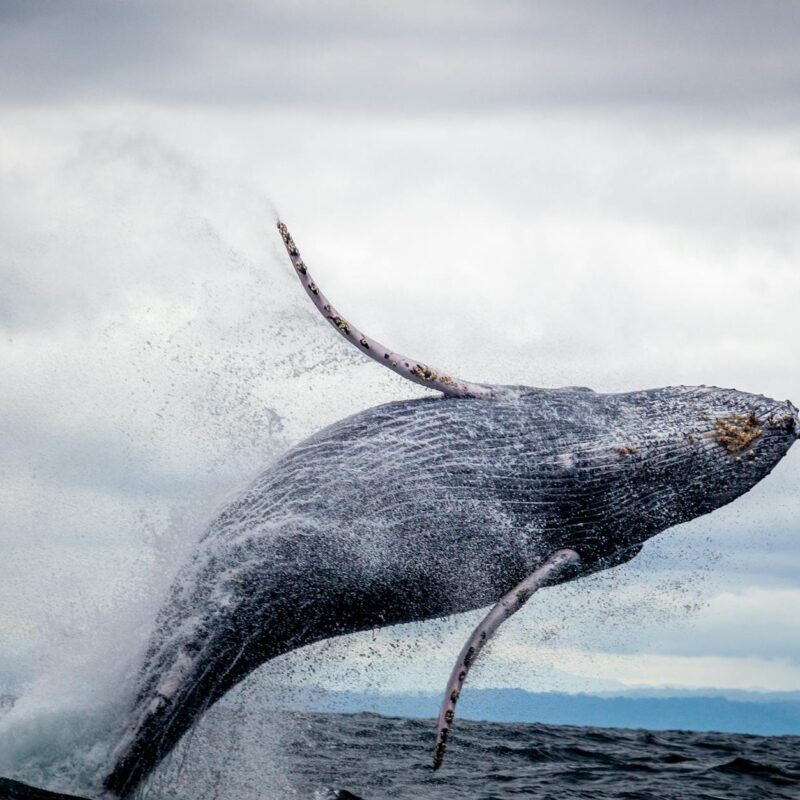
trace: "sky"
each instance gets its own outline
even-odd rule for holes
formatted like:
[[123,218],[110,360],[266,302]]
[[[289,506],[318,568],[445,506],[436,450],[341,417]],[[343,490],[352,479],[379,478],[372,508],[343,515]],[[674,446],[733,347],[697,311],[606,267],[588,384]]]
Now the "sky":
[[[285,257],[273,223],[281,214],[323,290],[360,328],[394,348],[470,380],[620,391],[679,384],[718,384],[799,402],[800,264],[800,17],[794,2],[402,2],[60,3],[5,0],[0,9],[0,544],[0,691],[56,664],[77,674],[101,650],[106,663],[135,658],[171,579],[215,510],[286,448],[330,422],[380,402],[425,395],[425,391],[360,358],[311,308]],[[800,691],[800,448],[795,447],[766,481],[732,505],[654,539],[630,566],[545,592],[509,623],[469,678],[476,685],[566,691],[677,687]],[[265,667],[259,680],[294,679],[338,688],[437,689],[478,614],[420,626],[406,626],[315,646],[319,669],[304,672],[305,654]],[[61,666],[67,648],[83,654]]]

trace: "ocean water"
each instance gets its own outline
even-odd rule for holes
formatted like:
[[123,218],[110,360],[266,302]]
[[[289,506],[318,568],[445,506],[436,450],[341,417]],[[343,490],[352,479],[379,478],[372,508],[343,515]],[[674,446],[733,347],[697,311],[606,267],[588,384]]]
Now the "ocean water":
[[[443,768],[435,773],[431,766],[435,726],[433,719],[391,718],[369,713],[353,714],[279,712],[265,720],[262,707],[237,709],[217,707],[209,712],[209,722],[192,731],[143,786],[136,791],[134,800],[507,800],[530,798],[545,800],[800,800],[800,737],[642,730],[457,720]],[[97,796],[97,782],[76,784],[63,767],[42,764],[39,773],[6,775],[30,785],[90,797]],[[6,793],[0,780],[0,799],[31,800],[41,797],[36,792]]]
[[[800,737],[765,737],[737,734],[679,732],[457,721],[443,768],[434,774],[431,765],[435,725],[433,720],[389,718],[373,714],[319,714],[295,713],[286,715],[280,770],[284,776],[280,785],[267,775],[253,794],[265,799],[304,798],[311,800],[421,800],[515,800],[522,797],[552,800],[794,800],[800,799]],[[190,796],[230,800],[252,792],[234,787],[223,769],[206,775],[204,787],[188,774],[176,782],[168,773],[150,784],[141,794],[149,800],[164,800]]]
[[434,721],[390,718],[369,714],[347,715],[299,715],[291,757],[297,794],[311,798],[359,797],[367,800],[415,798],[481,800],[509,800],[526,797],[554,800],[684,800],[800,799],[800,737],[760,737],[751,735],[634,730],[458,721],[443,768],[434,774],[431,765]]

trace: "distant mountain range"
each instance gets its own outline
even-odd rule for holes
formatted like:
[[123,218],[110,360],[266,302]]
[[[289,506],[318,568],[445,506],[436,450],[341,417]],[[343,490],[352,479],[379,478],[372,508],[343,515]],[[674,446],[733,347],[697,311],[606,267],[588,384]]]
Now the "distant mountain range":
[[[625,693],[572,694],[549,692],[530,692],[519,689],[468,689],[458,703],[457,716],[464,719],[583,726],[726,732],[763,735],[800,735],[800,692],[768,693],[733,690],[649,689],[631,690]],[[291,710],[343,713],[370,712],[392,717],[436,718],[442,696],[431,693],[336,692],[318,688],[293,688],[286,687],[281,705]],[[0,715],[11,710],[15,699],[11,693],[0,693]]]
[[[506,722],[535,722],[551,724],[672,730],[712,731],[766,735],[800,735],[800,693],[773,694],[736,692],[734,699],[722,692],[716,696],[669,690],[666,696],[642,696],[638,694],[610,696],[556,693],[535,693],[517,689],[470,689],[465,691],[459,703],[457,715],[466,719]],[[432,693],[400,694],[337,692],[315,689],[292,693],[290,708],[313,711],[349,713],[371,712],[389,716],[429,718],[437,716],[441,697]]]

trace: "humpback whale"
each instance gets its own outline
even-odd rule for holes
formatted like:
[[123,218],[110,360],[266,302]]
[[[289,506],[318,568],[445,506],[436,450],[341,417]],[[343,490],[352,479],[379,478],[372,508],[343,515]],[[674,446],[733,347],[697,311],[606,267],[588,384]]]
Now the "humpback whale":
[[[800,435],[800,418],[793,404],[731,389],[678,386],[606,395],[581,387],[551,389],[471,383],[393,351],[361,332],[333,307],[312,278],[285,224],[277,226],[292,264],[312,302],[337,331],[371,359],[440,394],[372,407],[323,429],[287,451],[213,520],[171,589],[146,652],[128,722],[111,753],[102,788],[105,797],[127,798],[208,708],[262,663],[315,641],[376,627],[436,618],[491,606],[459,654],[446,688],[434,746],[434,769],[442,763],[458,697],[471,665],[493,633],[541,587],[571,580],[630,561],[651,536],[732,502],[768,475]],[[54,797],[10,781],[0,782],[0,797]]]

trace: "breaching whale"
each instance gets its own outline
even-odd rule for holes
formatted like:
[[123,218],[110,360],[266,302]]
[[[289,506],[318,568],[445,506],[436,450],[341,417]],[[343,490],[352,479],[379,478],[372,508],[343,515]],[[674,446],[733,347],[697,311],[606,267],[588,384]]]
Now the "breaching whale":
[[[336,423],[292,447],[213,520],[170,591],[147,650],[128,724],[111,752],[102,796],[124,798],[134,791],[208,707],[264,662],[307,644],[343,634],[494,606],[463,647],[446,689],[435,745],[434,768],[441,764],[459,692],[471,664],[498,626],[542,586],[570,580],[629,561],[651,536],[732,502],[768,475],[800,435],[799,411],[790,403],[729,389],[679,386],[607,395],[580,387],[549,389],[469,383],[396,353],[361,332],[331,305],[311,276],[285,224],[277,225],[295,270],[313,303],[339,332],[369,357],[442,395],[376,406]],[[0,798],[54,797],[8,780],[0,782]]]

